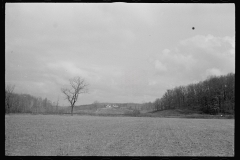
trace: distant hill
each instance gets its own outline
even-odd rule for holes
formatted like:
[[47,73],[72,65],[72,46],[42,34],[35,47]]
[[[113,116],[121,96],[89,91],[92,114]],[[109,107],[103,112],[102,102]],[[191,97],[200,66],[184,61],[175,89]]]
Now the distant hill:
[[[74,112],[95,112],[97,111],[101,113],[102,112],[110,112],[106,110],[102,111],[99,110],[107,107],[108,106],[112,106],[112,108],[114,108],[113,105],[119,106],[115,109],[118,109],[118,111],[113,111],[116,112],[121,112],[125,109],[125,111],[128,110],[139,110],[139,111],[144,113],[149,112],[154,110],[153,105],[152,103],[142,103],[144,104],[136,103],[95,103],[93,104],[83,105],[75,106],[74,108]],[[121,109],[122,111],[120,111]]]

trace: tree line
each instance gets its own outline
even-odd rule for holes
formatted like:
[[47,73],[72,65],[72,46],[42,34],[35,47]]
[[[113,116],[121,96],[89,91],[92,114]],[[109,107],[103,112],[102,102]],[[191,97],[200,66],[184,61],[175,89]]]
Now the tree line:
[[15,87],[14,85],[10,85],[10,84],[6,86],[5,91],[5,113],[54,113],[59,112],[58,107],[58,102],[56,103],[54,103],[46,98],[42,99],[41,97],[35,97],[28,94],[21,94],[15,93],[13,92]]
[[[49,100],[47,98],[43,99],[40,97],[35,97],[28,94],[20,94],[14,93],[14,91],[15,85],[8,84],[5,88],[5,114],[10,113],[37,113],[35,114],[42,113],[66,113],[66,106],[65,108],[63,107],[59,108],[58,104],[59,98],[56,103]],[[75,78],[69,80],[70,82],[70,87],[61,88],[62,93],[63,93],[68,101],[69,101],[71,110],[71,115],[73,115],[73,109],[78,99],[78,95],[82,93],[87,93],[88,89],[87,88],[88,85],[83,78],[79,77],[73,77]]]
[[212,114],[225,113],[230,114],[234,114],[235,102],[235,73],[228,73],[230,74],[219,76],[212,76],[201,82],[194,84],[190,84],[186,86],[182,86],[176,87],[172,89],[167,90],[161,98],[156,99],[154,103],[155,109],[157,111],[168,109],[189,109],[202,111],[204,113]]
[[[132,108],[143,110],[152,110],[152,108],[157,111],[169,109],[185,109],[198,110],[210,114],[225,113],[230,114],[234,114],[235,102],[235,73],[230,73],[223,76],[212,76],[205,80],[195,84],[191,84],[186,86],[182,86],[176,87],[172,89],[167,90],[161,98],[157,98],[154,103],[149,102],[141,105],[131,105]],[[65,113],[67,109],[63,107],[59,108],[58,102],[52,102],[46,98],[43,99],[32,96],[28,94],[18,94],[13,92],[15,87],[14,85],[7,85],[5,89],[5,113]],[[70,80],[70,88],[62,88],[61,90],[64,95],[71,105],[71,114],[73,114],[73,109],[78,98],[78,95],[82,93],[86,93],[88,84],[80,77],[76,77]]]

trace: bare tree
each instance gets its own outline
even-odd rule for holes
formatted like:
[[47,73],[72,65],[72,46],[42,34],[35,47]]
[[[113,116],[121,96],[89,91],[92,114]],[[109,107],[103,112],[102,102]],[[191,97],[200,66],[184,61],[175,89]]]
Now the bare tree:
[[88,88],[88,84],[85,81],[85,80],[80,77],[74,77],[76,78],[70,79],[70,89],[68,88],[62,88],[61,91],[66,95],[66,99],[70,102],[71,106],[71,115],[73,115],[73,109],[78,99],[78,95],[82,93],[87,93],[88,91],[87,86]]
[[5,104],[6,108],[5,109],[5,113],[11,112],[10,111],[10,110],[12,102],[10,101],[12,101],[13,91],[15,87],[15,85],[8,84],[5,89]]

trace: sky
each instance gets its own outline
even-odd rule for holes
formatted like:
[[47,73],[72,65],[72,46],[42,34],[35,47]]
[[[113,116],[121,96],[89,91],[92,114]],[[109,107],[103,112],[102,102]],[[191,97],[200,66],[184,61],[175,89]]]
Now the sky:
[[95,102],[126,103],[131,102],[135,103],[152,102],[163,95],[169,89],[182,85],[186,85],[204,80],[211,75],[224,75],[231,72],[235,74],[235,4],[164,4],[158,3],[152,4],[104,3],[100,4],[78,3],[6,3],[5,10],[5,84],[15,84],[15,93],[25,93],[38,97],[47,98],[54,102],[59,98],[59,105],[70,105],[61,91],[62,87],[69,87],[69,79],[80,76],[89,84],[89,93],[80,95],[76,105],[89,104]]

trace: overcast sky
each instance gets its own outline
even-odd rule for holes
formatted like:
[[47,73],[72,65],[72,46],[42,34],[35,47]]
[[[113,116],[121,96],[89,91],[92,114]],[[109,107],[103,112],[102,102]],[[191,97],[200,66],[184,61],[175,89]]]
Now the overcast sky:
[[138,4],[116,3],[109,4],[59,3],[7,3],[5,14],[5,76],[6,84],[16,84],[15,93],[25,93],[56,101],[59,95],[61,105],[68,105],[60,89],[69,84],[69,79],[79,75],[90,84],[88,94],[79,96],[78,104],[89,104],[95,101],[123,103],[128,102],[135,102],[139,103],[153,101],[162,96],[167,89],[171,89],[176,86],[199,82],[205,79],[210,75],[224,75],[231,72],[235,73],[235,6],[231,4]]

